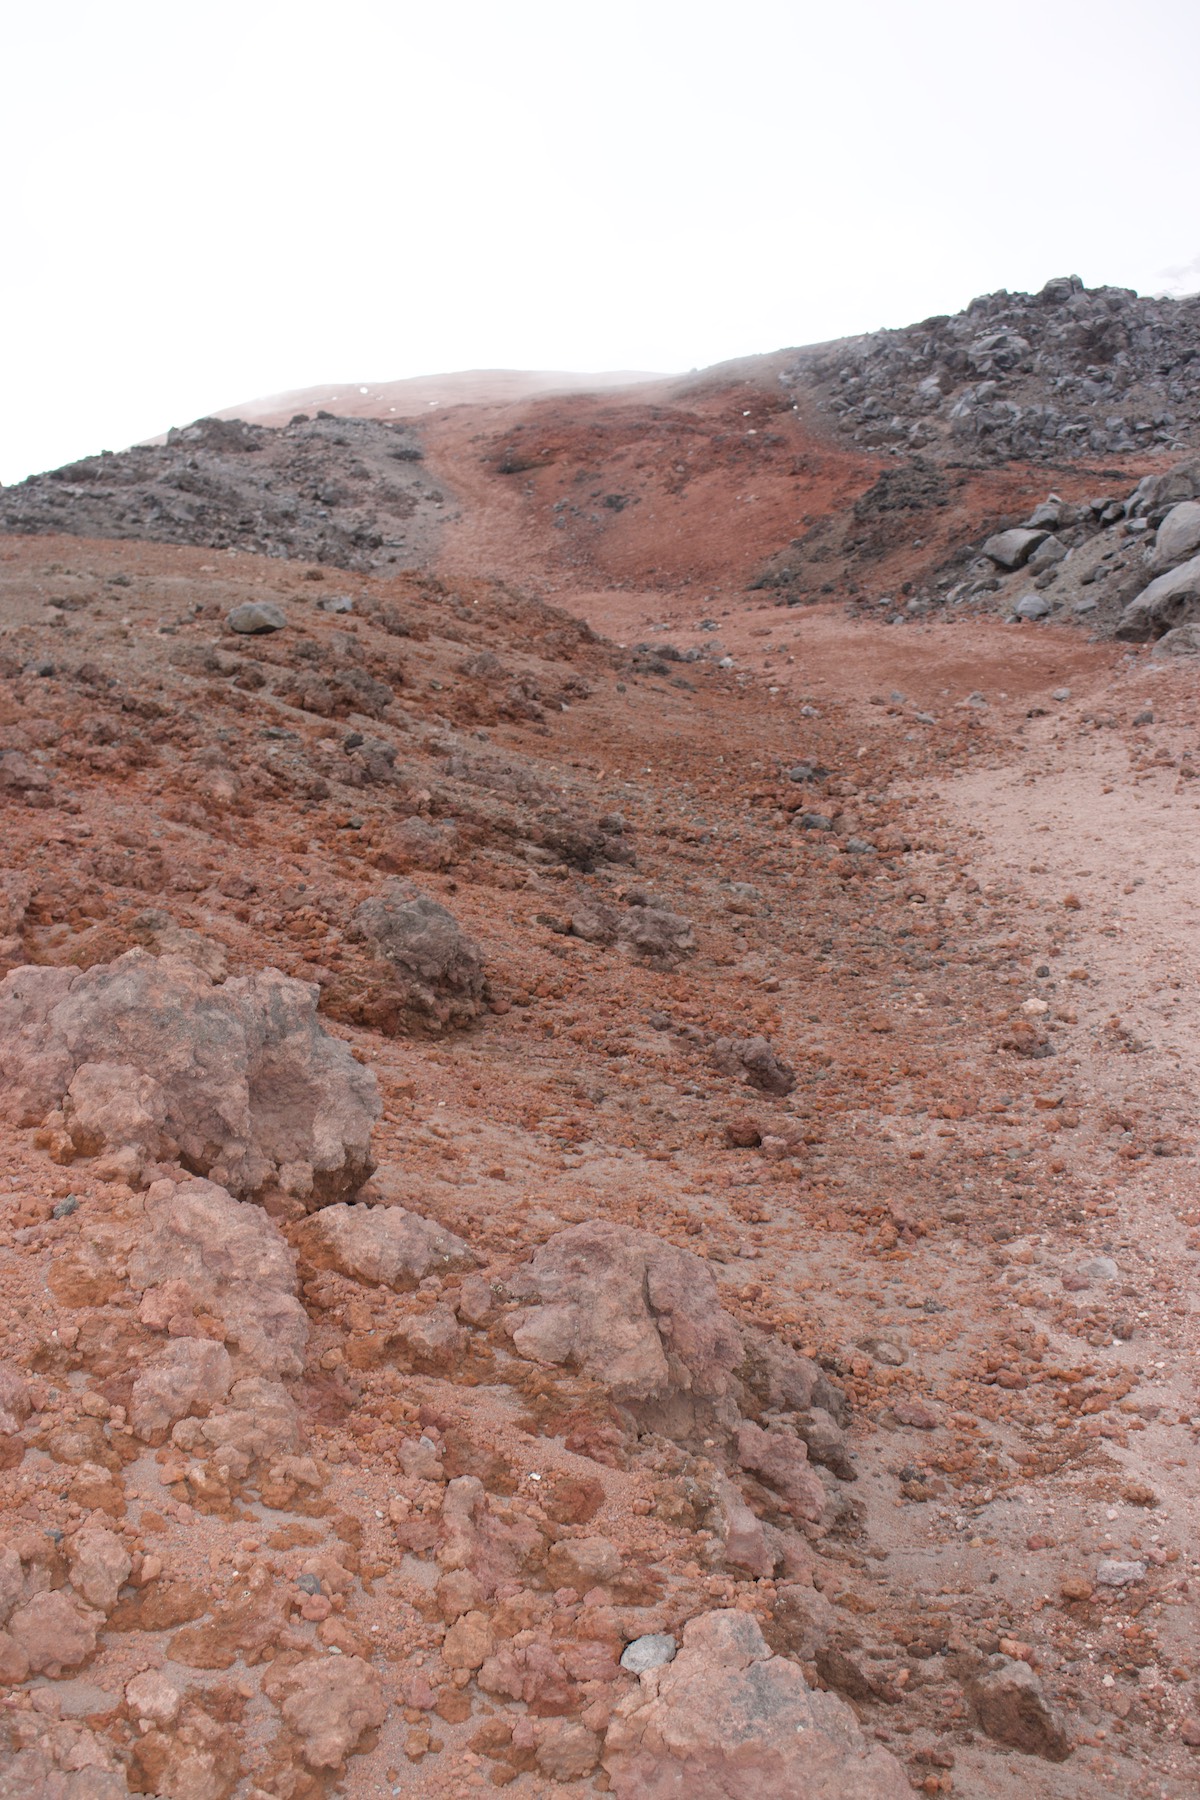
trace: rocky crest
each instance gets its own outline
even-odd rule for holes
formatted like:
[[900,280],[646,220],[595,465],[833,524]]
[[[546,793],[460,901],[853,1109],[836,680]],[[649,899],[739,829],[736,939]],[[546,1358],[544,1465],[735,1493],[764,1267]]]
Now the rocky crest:
[[1002,292],[976,298],[963,312],[803,351],[780,378],[798,391],[811,389],[840,432],[861,446],[923,452],[928,458],[987,463],[1016,459],[1062,462],[1082,458],[1186,449],[1200,434],[1200,297],[1154,299],[1114,286],[1087,290],[1077,275],[1049,281],[1037,295]]

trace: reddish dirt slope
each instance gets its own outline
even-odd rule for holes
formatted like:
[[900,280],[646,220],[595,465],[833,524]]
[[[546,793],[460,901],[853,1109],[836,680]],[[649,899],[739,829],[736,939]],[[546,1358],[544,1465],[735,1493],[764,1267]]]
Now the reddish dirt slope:
[[[611,1792],[604,1733],[637,1682],[616,1664],[624,1642],[725,1605],[749,1611],[811,1684],[842,1695],[923,1793],[1180,1800],[1195,1791],[1200,1705],[1194,1608],[1197,1444],[1193,1059],[1195,678],[1064,631],[928,621],[886,629],[829,605],[783,611],[744,583],[771,546],[871,485],[881,465],[827,446],[762,384],[443,413],[426,440],[464,515],[441,548],[439,578],[327,576],[295,564],[162,546],[45,538],[0,543],[0,746],[9,961],[90,966],[146,939],[148,907],[219,946],[234,974],[273,964],[320,986],[324,1018],[381,1082],[373,1199],[430,1217],[471,1242],[484,1298],[454,1271],[405,1294],[313,1265],[299,1203],[280,1191],[264,1198],[300,1258],[310,1336],[297,1398],[312,1468],[256,1478],[130,1434],[129,1381],[164,1337],[129,1287],[122,1234],[137,1235],[142,1198],[76,1151],[59,1118],[0,1136],[0,1350],[26,1381],[32,1413],[4,1436],[0,1493],[28,1581],[66,1594],[82,1527],[113,1532],[132,1575],[76,1665],[10,1682],[0,1755],[42,1757],[47,1783],[83,1755],[144,1793],[205,1754],[213,1798]],[[574,1221],[631,1225],[698,1255],[731,1317],[818,1361],[849,1400],[848,1455],[828,1518],[801,1526],[744,1467],[742,1487],[788,1548],[767,1574],[729,1555],[716,1440],[636,1430],[589,1371],[515,1357],[512,1297],[532,1250]],[[489,999],[470,1028],[440,1038],[389,1033],[385,983],[353,924],[357,905],[401,869],[451,911],[482,949]],[[362,1716],[328,1767],[304,1758],[319,1709],[286,1696],[334,1653],[374,1665],[385,1716]],[[448,1480],[481,1479],[501,1580],[457,1583],[442,1513]],[[648,903],[691,921],[695,950],[662,967],[579,932],[597,906],[624,920]],[[580,616],[629,644],[666,619],[681,650],[713,643],[699,616],[715,616],[730,666],[635,657],[579,630]],[[747,1087],[717,1046],[762,1033],[797,1077],[784,1097]],[[176,1721],[144,1731],[125,1684],[161,1665],[187,1695]],[[964,525],[1040,497],[1013,469],[959,491]],[[249,641],[222,628],[230,605],[267,598],[285,609],[286,630]],[[914,554],[907,526],[879,562],[895,580]],[[1007,1710],[980,1701],[989,1675],[1007,1682]],[[332,586],[353,599],[349,615],[317,609]],[[1102,1580],[1108,1561],[1134,1565],[1127,1586]]]

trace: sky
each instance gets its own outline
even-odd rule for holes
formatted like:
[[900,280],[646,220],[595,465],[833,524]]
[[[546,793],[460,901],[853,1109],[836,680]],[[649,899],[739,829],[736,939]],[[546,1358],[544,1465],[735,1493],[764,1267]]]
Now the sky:
[[681,370],[955,311],[980,292],[1035,289],[1059,273],[1154,293],[1200,290],[1199,5],[1178,0],[1010,0],[998,9],[949,0],[723,0],[614,0],[588,7],[557,0],[287,0],[63,1],[8,10],[0,146],[5,178],[0,223],[0,483],[141,438],[243,400],[324,382],[369,383],[465,368]]

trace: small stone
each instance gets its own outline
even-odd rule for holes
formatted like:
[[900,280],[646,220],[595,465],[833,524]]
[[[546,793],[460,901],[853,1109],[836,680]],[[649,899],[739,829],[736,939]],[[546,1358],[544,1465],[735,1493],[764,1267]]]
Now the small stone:
[[1146,1579],[1147,1567],[1145,1562],[1139,1561],[1102,1558],[1097,1565],[1096,1576],[1096,1584],[1112,1587],[1122,1587],[1138,1583]]
[[1081,1575],[1069,1575],[1064,1577],[1060,1583],[1060,1593],[1063,1598],[1070,1601],[1085,1601],[1091,1597],[1094,1591],[1092,1583],[1085,1577]]
[[1029,593],[1019,598],[1013,610],[1018,618],[1029,620],[1039,620],[1049,616],[1053,607],[1039,593]]
[[671,1662],[676,1654],[677,1642],[674,1636],[668,1633],[654,1633],[641,1636],[628,1644],[620,1659],[621,1667],[638,1675]]
[[245,635],[272,633],[286,627],[287,619],[281,608],[270,602],[248,602],[233,608],[226,617],[226,626],[233,632]]
[[70,1576],[72,1585],[87,1603],[105,1613],[111,1611],[116,1604],[118,1592],[131,1573],[131,1560],[120,1537],[109,1529],[89,1527],[76,1538],[71,1553]]
[[164,1725],[172,1723],[180,1711],[182,1697],[178,1688],[159,1670],[149,1669],[134,1677],[127,1683],[124,1690],[126,1703],[136,1718],[148,1720],[153,1724]]
[[757,1147],[762,1139],[762,1132],[759,1124],[751,1115],[741,1114],[732,1118],[725,1124],[724,1133],[727,1145],[732,1148],[748,1148]]
[[940,1422],[939,1414],[919,1397],[911,1396],[895,1401],[892,1406],[892,1413],[898,1423],[918,1430],[934,1430]]

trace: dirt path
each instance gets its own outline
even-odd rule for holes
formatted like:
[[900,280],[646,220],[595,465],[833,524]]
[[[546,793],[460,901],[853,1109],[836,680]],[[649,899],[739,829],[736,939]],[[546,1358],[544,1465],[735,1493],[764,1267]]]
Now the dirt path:
[[[790,611],[732,581],[705,592],[642,582],[572,583],[532,497],[459,460],[470,526],[452,556],[496,556],[620,644],[651,643],[726,663],[743,696],[747,732],[724,748],[734,762],[762,753],[791,728],[801,758],[808,719],[826,723],[863,789],[875,784],[927,842],[911,859],[920,902],[989,975],[982,993],[957,992],[936,961],[921,984],[867,966],[827,1011],[808,994],[809,1020],[863,1048],[863,999],[913,1024],[943,1007],[948,1102],[932,1109],[859,1097],[853,1135],[868,1148],[847,1186],[869,1191],[900,1236],[868,1244],[840,1207],[768,1206],[777,1224],[757,1270],[781,1308],[803,1308],[818,1289],[822,1331],[845,1346],[843,1369],[878,1376],[878,1359],[917,1371],[915,1427],[886,1406],[871,1408],[858,1493],[888,1591],[917,1593],[952,1650],[969,1639],[1031,1663],[1075,1716],[1080,1749],[1066,1766],[1002,1757],[960,1731],[954,1788],[973,1796],[1064,1795],[1182,1796],[1195,1786],[1178,1731],[1198,1735],[1194,1603],[1200,1403],[1193,1376],[1198,1333],[1191,1279],[1199,1243],[1191,1070],[1196,1054],[1197,795],[1189,777],[1200,768],[1194,679],[1075,632],[960,621],[882,627],[833,605]],[[923,1202],[890,1184],[879,1157],[943,1172],[937,1229],[908,1229]],[[1123,1588],[1096,1581],[1105,1558],[1149,1571]],[[805,1005],[775,960],[784,985],[784,1031]],[[881,1738],[897,1741],[885,1710],[873,1715]]]

